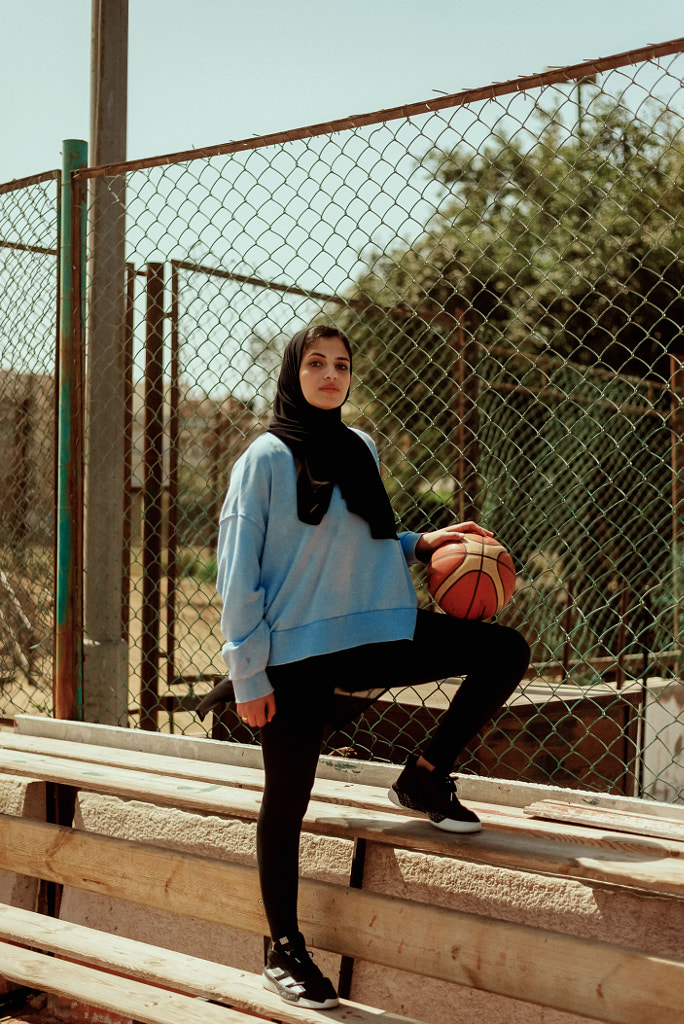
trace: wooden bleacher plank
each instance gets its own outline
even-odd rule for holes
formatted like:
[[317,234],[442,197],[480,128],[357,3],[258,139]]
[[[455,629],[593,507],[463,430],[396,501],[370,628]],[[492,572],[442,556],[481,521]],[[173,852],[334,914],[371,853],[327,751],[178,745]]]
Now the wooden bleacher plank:
[[[5,733],[0,735],[0,749],[83,762],[91,765],[112,767],[209,784],[218,784],[240,789],[252,790],[261,795],[263,788],[263,769],[163,755],[56,739]],[[386,798],[384,788],[379,792],[376,786],[360,785],[357,781],[316,779],[314,788],[315,798],[328,802],[358,806],[371,810],[380,807],[388,813],[401,813]],[[393,774],[400,772],[398,767]]]
[[[599,842],[590,828],[580,836],[557,825],[558,839],[551,838],[552,829],[534,836],[521,831],[499,831],[487,829],[470,837],[441,833],[423,819],[392,812],[369,811],[354,805],[338,805],[312,799],[305,818],[305,830],[343,838],[360,838],[411,849],[448,855],[493,866],[545,873],[642,888],[648,891],[684,895],[684,860],[680,843],[611,834]],[[167,777],[4,749],[0,749],[0,770],[58,782],[79,788],[187,809],[254,820],[261,800],[259,792],[222,785]]]
[[[659,1024],[681,1024],[681,992],[684,987],[684,962],[654,957],[610,945],[517,924],[488,919],[429,905],[303,878],[300,889],[300,915],[303,929],[314,946],[386,966],[620,1024],[640,1024],[656,1011]],[[259,906],[256,872],[238,865],[84,833],[57,826],[3,817],[0,821],[0,866],[72,885],[207,920],[218,921],[261,934],[265,923]]]
[[[145,943],[0,904],[0,939],[34,947],[98,968],[111,970],[147,983],[177,989],[188,995],[220,1001],[248,1013],[261,1015],[286,1024],[323,1024],[330,1021],[339,1021],[345,1024],[421,1024],[413,1019],[343,1000],[339,1008],[325,1013],[284,1003],[279,997],[263,988],[259,976],[233,968]],[[0,975],[2,971],[2,961],[0,956]]]
[[525,814],[534,817],[582,826],[599,828],[619,832],[647,836],[680,842],[684,842],[684,823],[675,819],[670,819],[601,808],[587,807],[567,802],[545,800],[534,803],[523,809]]
[[[263,787],[263,769],[146,752],[41,736],[0,733],[0,749],[80,762],[101,767],[108,766],[203,783],[224,785],[233,788],[252,790],[261,794]],[[316,778],[313,792],[315,800],[411,817],[411,812],[403,812],[386,799],[386,786],[364,785],[355,780]],[[496,828],[526,827],[524,816],[519,808],[497,807],[497,812],[491,822]],[[384,766],[395,777],[401,769]],[[480,802],[476,806],[487,808],[491,815],[491,806]],[[72,727],[75,723],[61,723]]]
[[[263,785],[263,770],[257,769],[115,748],[17,733],[0,735],[0,748],[51,757],[84,762],[92,766],[119,768],[208,784],[214,784],[261,793]],[[484,817],[487,827],[512,832],[517,835],[544,836],[554,839],[582,840],[590,845],[611,846],[615,841],[614,837],[596,832],[600,824],[584,820],[577,812],[583,810],[584,804],[566,802],[563,806],[569,808],[566,820],[558,827],[558,817],[531,820],[526,809],[478,802],[472,805]],[[384,818],[387,814],[424,820],[420,816],[398,809],[387,800],[385,789],[353,782],[318,778],[314,784],[313,800],[377,812]],[[638,814],[635,820],[644,824],[643,830],[623,829],[635,834],[684,842],[684,823],[673,821],[680,829],[662,831],[658,824],[661,816]],[[432,850],[438,844],[440,852],[449,855],[452,851],[452,838],[432,832]],[[684,856],[684,850],[659,847],[651,851],[655,855]],[[248,800],[234,810],[247,810],[258,805]],[[624,813],[635,813],[616,810],[616,821],[620,821]],[[612,831],[607,817],[604,823],[606,834]],[[527,806],[547,805],[550,801],[544,800]],[[598,816],[600,808],[589,808]],[[648,852],[643,846],[638,852]],[[550,827],[549,820],[557,823]]]
[[116,898],[123,899],[220,924],[228,924],[258,934],[266,934],[266,921],[260,906],[260,893],[255,869],[227,861],[168,850],[163,847],[107,837],[43,822],[0,815],[0,868]]
[[[401,823],[390,817],[364,815],[351,809],[333,814],[323,805],[312,802],[305,817],[305,830],[342,837],[359,837],[408,849],[452,856],[461,860],[507,869],[631,887],[650,893],[684,896],[684,863],[681,844],[671,844],[663,840],[644,840],[607,834],[599,841],[592,842],[574,831],[557,829],[557,837],[551,839],[548,832],[537,835],[525,831],[496,831],[487,827],[482,832],[471,835],[448,834],[448,850],[446,842],[432,837],[440,832],[422,818],[407,818]],[[490,825],[487,815],[483,814],[484,825]]]
[[228,1007],[211,1004],[190,996],[173,992],[133,980],[62,960],[56,961],[54,957],[0,941],[0,975],[12,982],[71,999],[106,1011],[119,1013],[143,1024],[254,1024],[254,1017]]
[[[263,770],[217,762],[205,762],[182,758],[55,739],[19,734],[0,734],[0,749],[85,763],[90,766],[119,768],[148,773],[170,779],[178,779],[253,791],[261,796],[263,788]],[[316,778],[313,792],[314,800],[405,817],[419,817],[411,812],[398,809],[386,799],[386,788],[359,784],[353,781]],[[499,807],[492,824],[501,828],[526,826],[523,813],[515,808],[503,812]],[[248,800],[240,808],[246,810],[257,805]],[[11,771],[11,762],[6,762],[4,770]],[[17,764],[25,767],[25,763],[20,759]]]
[[261,799],[261,791],[241,788],[232,784],[219,784],[215,780],[205,781],[179,776],[171,777],[85,761],[80,761],[19,751],[12,751],[0,746],[0,771],[18,774],[35,774],[35,777],[96,792],[105,792],[129,798],[145,799],[144,793],[148,793],[148,799],[165,805],[182,806],[189,810],[205,811],[213,808],[215,813],[229,813],[251,818],[257,814]]
[[118,767],[154,774],[163,774],[170,778],[191,779],[200,782],[212,782],[261,791],[263,784],[263,771],[259,769],[196,760],[129,750],[64,740],[5,733],[0,736],[0,749],[4,749],[85,762],[95,765]]
[[[141,751],[170,756],[177,760],[241,765],[259,770],[263,768],[260,747],[231,742],[223,743],[199,736],[149,732],[134,729],[54,719],[29,715],[15,715],[15,734],[37,738],[52,739],[112,748],[130,753]],[[684,806],[596,791],[570,790],[555,786],[466,774],[458,776],[461,794],[464,800],[508,809],[523,808],[536,800],[549,799],[570,799],[579,804],[643,813],[646,806],[648,816],[673,818],[684,822]],[[385,789],[396,779],[399,767],[384,763],[349,760],[324,753],[319,762],[319,777],[337,781],[362,782],[371,787]]]

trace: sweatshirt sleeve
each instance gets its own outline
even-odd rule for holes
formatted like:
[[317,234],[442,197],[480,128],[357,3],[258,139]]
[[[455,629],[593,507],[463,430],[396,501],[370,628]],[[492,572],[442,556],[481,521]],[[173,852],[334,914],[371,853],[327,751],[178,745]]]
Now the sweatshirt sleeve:
[[270,632],[264,616],[264,588],[260,585],[261,571],[261,558],[268,515],[268,475],[260,464],[248,459],[234,467],[229,489],[220,519],[217,549],[217,586],[223,602],[221,628],[225,639],[223,654],[233,685],[237,702],[244,702],[264,696],[273,691],[266,672],[270,650]]
[[416,554],[416,546],[422,534],[410,532],[399,532],[398,536],[406,562],[410,565],[420,563],[425,564],[430,558],[424,558]]

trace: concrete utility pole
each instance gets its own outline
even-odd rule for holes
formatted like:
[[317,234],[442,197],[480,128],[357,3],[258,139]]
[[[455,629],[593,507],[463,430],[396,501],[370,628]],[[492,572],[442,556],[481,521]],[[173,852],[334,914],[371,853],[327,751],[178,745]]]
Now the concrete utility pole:
[[[128,697],[128,650],[123,634],[122,560],[124,529],[125,412],[125,182],[123,176],[91,179],[89,205],[85,474],[84,633],[84,719],[107,724],[126,725]],[[126,160],[127,96],[128,0],[92,0],[90,165],[96,166]]]

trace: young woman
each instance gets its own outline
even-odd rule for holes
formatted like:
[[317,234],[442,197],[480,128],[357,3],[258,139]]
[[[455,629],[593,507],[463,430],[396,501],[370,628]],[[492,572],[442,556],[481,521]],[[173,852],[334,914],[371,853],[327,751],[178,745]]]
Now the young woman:
[[296,333],[285,350],[270,427],[236,462],[221,516],[218,549],[218,587],[223,600],[224,653],[241,719],[261,733],[266,784],[257,829],[257,854],[263,902],[272,938],[262,983],[288,1001],[317,1009],[337,1005],[336,990],[309,958],[297,918],[300,833],[336,688],[350,692],[424,683],[452,676],[466,676],[425,749],[411,757],[388,795],[393,803],[425,813],[438,829],[473,833],[482,827],[476,815],[458,802],[451,774],[456,756],[493,716],[516,687],[528,666],[529,648],[518,632],[492,623],[464,621],[417,609],[408,563],[428,560],[432,550],[467,533],[488,533],[471,521],[424,534],[396,533],[393,514],[379,474],[376,451],[370,437],[343,424],[340,410],[350,391],[352,358],[347,338],[333,327],[318,326]]

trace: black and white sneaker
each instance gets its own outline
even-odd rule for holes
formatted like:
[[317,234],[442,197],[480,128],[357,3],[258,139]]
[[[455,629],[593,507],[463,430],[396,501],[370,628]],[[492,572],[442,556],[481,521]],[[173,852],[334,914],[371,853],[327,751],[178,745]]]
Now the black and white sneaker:
[[285,936],[272,943],[267,955],[267,962],[262,975],[262,983],[265,988],[279,995],[284,1001],[303,1007],[317,1009],[331,1009],[339,1004],[338,996],[331,982],[313,962],[305,946],[305,941],[300,932],[291,939]]
[[408,759],[406,767],[388,792],[389,800],[397,806],[401,806],[427,814],[431,823],[442,830],[460,833],[474,833],[481,830],[481,822],[476,814],[461,804],[456,795],[455,780],[450,776],[441,776],[436,770],[432,771],[416,765],[417,757],[413,755]]

